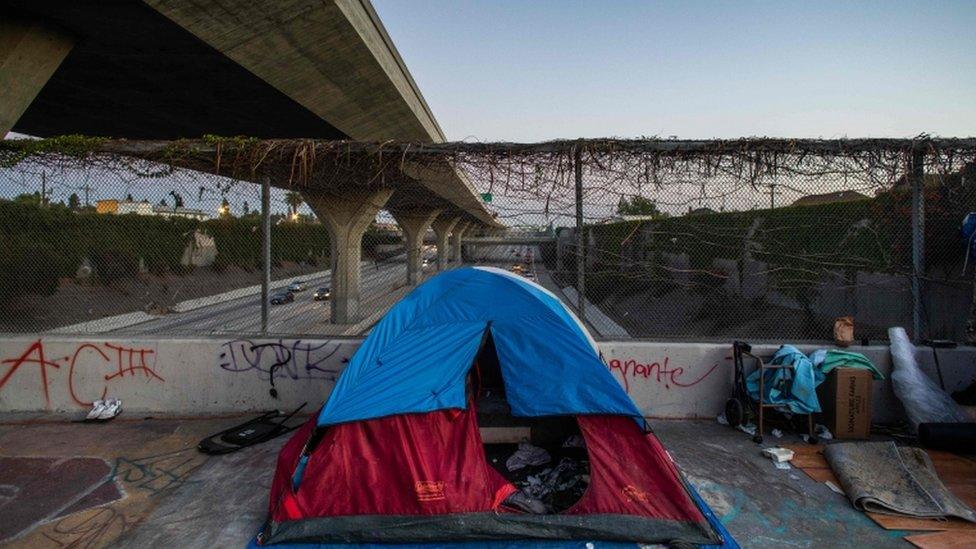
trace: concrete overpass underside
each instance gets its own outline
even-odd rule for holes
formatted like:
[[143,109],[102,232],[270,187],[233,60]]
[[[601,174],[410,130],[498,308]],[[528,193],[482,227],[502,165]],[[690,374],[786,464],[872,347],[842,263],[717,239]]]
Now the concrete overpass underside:
[[[206,134],[329,140],[443,142],[444,135],[368,0],[222,0],[0,0],[0,136],[11,130],[42,137],[72,133],[144,140],[195,138]],[[446,266],[448,238],[460,239],[462,227],[496,225],[467,178],[446,164],[404,165],[395,178],[381,181],[351,174],[328,182],[307,180],[300,190],[331,233],[333,250],[333,322],[355,322],[358,318],[360,234],[380,209],[387,209],[403,224],[409,249],[420,241],[428,225],[438,229],[440,265]],[[273,185],[294,188],[279,173],[270,179]]]

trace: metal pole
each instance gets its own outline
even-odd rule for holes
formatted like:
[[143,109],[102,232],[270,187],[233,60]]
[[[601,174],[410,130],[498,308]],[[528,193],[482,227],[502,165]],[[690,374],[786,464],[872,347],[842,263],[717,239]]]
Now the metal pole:
[[913,329],[913,339],[917,342],[922,339],[922,280],[925,271],[924,264],[924,223],[925,219],[924,202],[924,150],[920,148],[914,148],[912,155],[912,160],[910,168],[910,177],[912,189],[912,207],[911,211],[912,233],[912,287],[913,307],[912,311]]
[[262,265],[261,300],[261,333],[266,335],[268,328],[269,304],[269,291],[271,280],[271,232],[270,209],[270,178],[266,176],[262,179],[262,193],[261,197],[262,211],[262,239],[261,243],[262,249]]
[[583,193],[581,149],[579,145],[574,149],[575,191],[576,225],[576,258],[578,303],[577,306],[581,320],[585,323],[585,249],[583,207]]

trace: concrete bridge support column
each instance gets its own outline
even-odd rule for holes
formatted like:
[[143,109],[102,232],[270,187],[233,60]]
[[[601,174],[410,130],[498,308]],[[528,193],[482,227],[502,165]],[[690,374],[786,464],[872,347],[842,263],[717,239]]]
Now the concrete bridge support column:
[[56,31],[35,23],[13,19],[3,15],[0,19],[0,140],[10,131],[71,50],[73,42],[70,38]]
[[455,226],[460,219],[460,216],[450,216],[437,218],[431,225],[436,234],[437,246],[437,267],[439,272],[448,269],[449,238]]
[[407,254],[407,284],[414,287],[420,283],[422,272],[422,252],[424,237],[436,218],[443,211],[439,209],[427,211],[390,212],[404,233],[405,243]]
[[392,188],[377,191],[361,190],[344,190],[336,194],[305,193],[306,201],[326,227],[330,237],[331,261],[331,321],[336,324],[351,324],[360,321],[360,266],[363,235],[392,194]]
[[450,237],[451,252],[449,260],[455,262],[460,266],[463,262],[461,248],[461,239],[463,235],[472,224],[472,222],[459,222],[455,227]]

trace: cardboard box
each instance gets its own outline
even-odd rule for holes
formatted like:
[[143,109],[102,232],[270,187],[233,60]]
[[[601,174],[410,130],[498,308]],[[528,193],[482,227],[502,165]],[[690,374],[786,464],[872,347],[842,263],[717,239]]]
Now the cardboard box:
[[867,439],[870,433],[871,417],[871,402],[873,377],[871,372],[863,369],[845,368],[836,368],[829,373],[825,381],[818,387],[817,392],[822,411],[822,422],[837,439]]

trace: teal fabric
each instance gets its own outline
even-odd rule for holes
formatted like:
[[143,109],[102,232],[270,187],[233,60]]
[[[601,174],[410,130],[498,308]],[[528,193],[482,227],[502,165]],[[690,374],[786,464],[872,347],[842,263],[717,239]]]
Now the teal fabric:
[[848,368],[863,369],[871,371],[875,380],[881,380],[885,379],[884,375],[880,372],[870,360],[862,354],[852,352],[836,350],[831,349],[826,351],[823,361],[818,364],[820,372],[825,376],[832,370],[836,368]]
[[[817,371],[808,357],[792,345],[782,345],[769,363],[775,365],[792,365],[793,369],[781,368],[765,370],[764,385],[764,401],[771,404],[778,404],[796,414],[807,414],[822,411],[816,395],[816,388],[823,380],[823,375]],[[757,369],[747,377],[746,384],[750,397],[755,401],[759,401],[759,370]]]
[[[801,414],[820,412],[821,408],[816,393],[816,387],[822,383],[829,372],[836,368],[853,368],[870,370],[876,380],[884,379],[883,375],[866,356],[859,353],[831,349],[827,350],[822,349],[815,352],[809,357],[792,345],[782,345],[769,363],[776,365],[792,364],[793,369],[767,369],[764,380],[765,402],[782,406],[781,410]],[[748,376],[746,382],[748,392],[753,401],[759,401],[759,373],[758,368]]]

